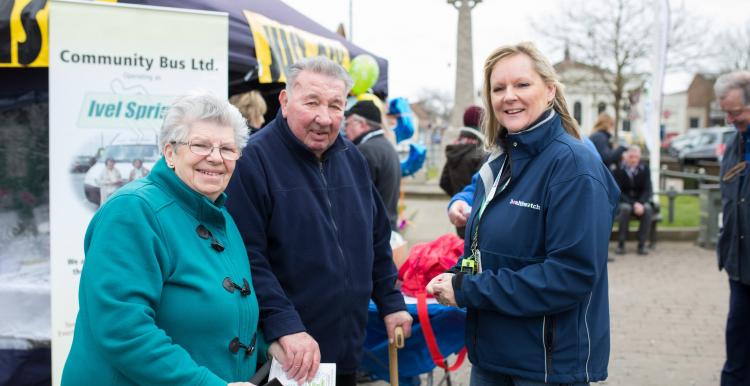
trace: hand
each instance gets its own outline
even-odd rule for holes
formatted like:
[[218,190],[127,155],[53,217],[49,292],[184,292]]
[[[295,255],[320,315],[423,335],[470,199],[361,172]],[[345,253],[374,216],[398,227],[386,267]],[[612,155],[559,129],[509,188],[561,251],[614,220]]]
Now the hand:
[[395,329],[397,326],[401,326],[404,334],[404,338],[409,338],[411,335],[411,328],[413,320],[412,316],[406,311],[399,311],[389,314],[384,317],[384,322],[385,324],[389,342],[390,344],[394,343],[395,339]]
[[470,211],[470,207],[466,201],[460,200],[455,200],[449,208],[448,212],[448,216],[450,221],[453,225],[457,227],[461,227],[465,226],[468,220],[468,214]]
[[456,307],[458,306],[456,302],[452,284],[452,277],[455,275],[451,273],[442,273],[431,280],[426,287],[427,292],[435,297],[438,302],[443,305],[447,305]]
[[281,364],[282,368],[286,366],[287,360],[284,350],[281,346],[278,341],[275,341],[270,344],[268,349],[268,353]]
[[281,366],[290,379],[294,379],[299,383],[312,380],[318,370],[321,358],[318,344],[310,335],[304,332],[286,335],[277,340],[283,350],[286,363]]
[[633,211],[635,215],[639,217],[642,216],[645,210],[644,205],[638,202],[635,202],[633,206]]

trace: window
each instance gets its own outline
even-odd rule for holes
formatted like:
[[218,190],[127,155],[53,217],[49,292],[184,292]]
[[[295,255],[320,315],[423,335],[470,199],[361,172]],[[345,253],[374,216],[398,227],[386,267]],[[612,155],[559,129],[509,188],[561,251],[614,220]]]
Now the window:
[[597,114],[599,114],[605,111],[606,109],[606,104],[603,102],[599,102],[597,106]]
[[693,117],[692,116],[689,120],[689,128],[698,128],[699,126],[699,118]]
[[630,120],[623,120],[622,125],[622,130],[626,132],[632,131],[631,130],[631,124]]
[[578,122],[579,126],[583,126],[582,117],[582,106],[580,102],[576,101],[574,104],[574,111],[573,116],[574,114],[574,119]]

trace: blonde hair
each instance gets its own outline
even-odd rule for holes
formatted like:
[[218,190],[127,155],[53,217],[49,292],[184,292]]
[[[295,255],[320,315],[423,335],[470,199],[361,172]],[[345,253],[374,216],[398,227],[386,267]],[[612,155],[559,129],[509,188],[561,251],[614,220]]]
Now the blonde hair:
[[[486,111],[492,111],[490,77],[495,64],[514,55],[524,54],[531,59],[534,69],[538,73],[545,84],[555,86],[555,96],[550,106],[560,115],[564,130],[573,137],[580,139],[578,125],[569,112],[564,95],[564,86],[560,82],[557,73],[549,62],[531,42],[522,42],[518,44],[501,46],[489,55],[484,64],[483,103]],[[486,145],[490,150],[497,145],[497,140],[508,130],[501,125],[495,117],[484,113],[481,126],[487,140]]]
[[255,122],[262,117],[263,117],[267,110],[267,106],[260,92],[253,90],[245,93],[233,95],[229,100],[232,104],[236,106],[248,122]]
[[601,112],[598,116],[597,120],[593,126],[592,131],[609,131],[614,125],[614,121],[612,117],[606,112]]

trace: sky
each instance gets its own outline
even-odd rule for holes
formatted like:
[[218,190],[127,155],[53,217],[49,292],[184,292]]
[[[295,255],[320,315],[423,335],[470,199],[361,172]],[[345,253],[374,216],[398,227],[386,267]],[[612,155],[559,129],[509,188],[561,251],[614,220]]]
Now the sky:
[[[423,89],[439,90],[452,95],[455,81],[456,32],[458,11],[444,0],[282,0],[330,30],[335,30],[341,22],[349,33],[350,3],[352,18],[352,39],[355,44],[377,55],[389,59],[389,97],[406,97],[415,102]],[[487,55],[498,46],[528,40],[534,41],[553,63],[562,59],[562,53],[554,51],[530,25],[530,20],[538,15],[549,15],[559,8],[559,0],[484,0],[473,9],[472,18],[474,76],[475,90],[481,84],[482,64]],[[675,7],[684,1],[685,6],[689,12],[709,18],[711,25],[739,27],[750,20],[750,0],[670,0],[671,6]],[[680,88],[673,83],[683,83],[684,74],[673,82],[669,76],[664,89]]]

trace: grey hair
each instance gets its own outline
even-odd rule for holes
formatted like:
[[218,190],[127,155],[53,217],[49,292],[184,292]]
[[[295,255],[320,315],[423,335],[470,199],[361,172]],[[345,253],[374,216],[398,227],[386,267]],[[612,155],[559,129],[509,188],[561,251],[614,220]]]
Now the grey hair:
[[631,145],[627,147],[627,152],[636,151],[640,154],[642,153],[641,148],[637,145]]
[[353,81],[347,71],[338,63],[324,56],[315,56],[301,59],[289,66],[287,75],[286,92],[291,93],[292,89],[296,82],[298,75],[303,71],[308,71],[337,79],[343,81],[345,85],[345,97],[349,92],[353,85]]
[[714,85],[714,91],[718,99],[720,100],[726,97],[731,90],[737,89],[741,90],[744,100],[743,106],[750,105],[750,71],[735,71],[718,77]]
[[199,90],[190,92],[177,98],[170,107],[162,124],[159,139],[160,149],[163,153],[166,144],[173,142],[181,142],[186,140],[191,126],[194,122],[205,121],[231,127],[234,132],[235,144],[240,150],[245,147],[248,137],[248,128],[244,118],[237,108],[225,100],[221,99],[206,91]]

